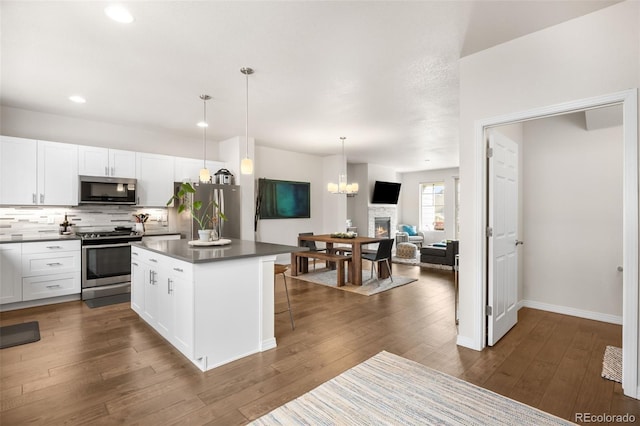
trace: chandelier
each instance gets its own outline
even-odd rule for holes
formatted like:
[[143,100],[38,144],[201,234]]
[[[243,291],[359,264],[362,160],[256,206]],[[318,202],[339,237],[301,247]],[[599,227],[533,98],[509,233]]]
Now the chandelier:
[[327,186],[327,190],[331,193],[336,194],[345,194],[348,196],[352,196],[356,195],[359,189],[359,186],[357,182],[351,183],[347,183],[346,164],[346,159],[345,155],[344,144],[346,137],[340,137],[342,145],[342,169],[338,177],[338,184],[330,182]]

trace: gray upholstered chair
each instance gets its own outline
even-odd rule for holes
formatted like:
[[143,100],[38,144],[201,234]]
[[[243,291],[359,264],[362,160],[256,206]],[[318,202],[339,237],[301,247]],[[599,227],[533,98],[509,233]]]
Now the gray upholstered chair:
[[404,224],[398,224],[397,226],[396,239],[397,243],[405,242],[409,242],[415,244],[419,248],[421,248],[424,242],[425,237],[423,232],[417,230],[415,226]]

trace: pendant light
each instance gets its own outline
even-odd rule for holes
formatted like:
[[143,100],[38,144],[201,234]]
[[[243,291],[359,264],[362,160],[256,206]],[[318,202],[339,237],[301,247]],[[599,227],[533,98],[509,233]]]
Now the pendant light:
[[348,196],[352,196],[356,195],[359,189],[358,183],[347,183],[346,163],[346,159],[344,147],[344,144],[346,137],[340,137],[342,145],[342,169],[338,177],[338,183],[329,183],[327,186],[328,191],[334,194],[345,194]]
[[206,111],[206,102],[211,99],[211,96],[204,94],[199,96],[203,101],[204,106],[203,109],[203,120],[196,125],[203,128],[203,167],[199,173],[199,178],[200,182],[205,183],[210,182],[211,178],[210,172],[206,165],[206,130],[208,126]]
[[246,76],[246,138],[246,153],[245,157],[241,160],[241,173],[248,175],[253,174],[253,163],[249,156],[249,143],[248,139],[249,131],[249,85],[248,81],[249,79],[249,75],[254,73],[253,69],[249,67],[241,67],[240,72]]

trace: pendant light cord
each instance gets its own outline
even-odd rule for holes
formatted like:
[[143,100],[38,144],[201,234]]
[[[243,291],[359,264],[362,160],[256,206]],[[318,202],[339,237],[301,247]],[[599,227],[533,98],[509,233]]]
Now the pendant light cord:
[[204,121],[205,125],[203,128],[203,168],[206,168],[206,132],[208,125],[206,118],[207,117],[206,110],[206,99],[204,99],[204,112],[203,123]]
[[248,148],[249,148],[248,140],[249,118],[249,73],[245,73],[246,79],[246,130],[246,158],[249,158]]

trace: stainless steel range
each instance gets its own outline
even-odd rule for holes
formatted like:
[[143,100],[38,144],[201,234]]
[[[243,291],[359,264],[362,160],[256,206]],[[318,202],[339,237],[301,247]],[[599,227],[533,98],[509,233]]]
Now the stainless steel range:
[[131,251],[130,242],[141,241],[143,235],[138,235],[129,228],[117,228],[113,231],[80,232],[76,234],[81,237],[82,245],[82,300],[91,299],[119,294],[130,293],[131,267]]

